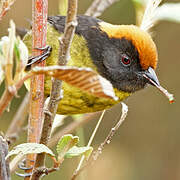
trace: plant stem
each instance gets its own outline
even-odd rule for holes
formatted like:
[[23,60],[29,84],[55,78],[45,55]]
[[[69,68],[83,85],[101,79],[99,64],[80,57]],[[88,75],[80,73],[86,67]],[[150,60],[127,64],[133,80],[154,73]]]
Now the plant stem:
[[[43,118],[44,95],[44,75],[40,75],[32,77],[31,81],[30,98],[29,121],[28,126],[28,140],[27,140],[29,143],[34,142],[39,142],[39,138],[40,136]],[[32,50],[33,48],[33,56],[41,55],[41,51],[36,49],[37,48],[41,48],[46,46],[47,22],[48,2],[48,0],[33,0],[32,3],[32,25],[33,45]],[[31,154],[27,156],[27,167],[31,166],[34,164],[33,160],[34,162],[36,156]],[[37,65],[41,66],[44,66],[46,62],[42,62]],[[28,180],[30,178],[28,177],[24,179]],[[27,173],[31,172],[31,170],[29,171],[28,169]]]
[[0,117],[4,111],[9,104],[12,99],[13,98],[15,94],[12,92],[7,88],[6,87],[5,91],[4,91],[2,96],[0,100]]
[[[101,115],[99,119],[93,132],[89,140],[87,147],[91,147],[90,146],[93,140],[98,129],[103,118],[106,111],[107,110],[104,110]],[[82,157],[83,158],[81,158],[78,166],[77,169],[76,169],[74,174],[76,174],[76,171],[77,173],[80,169],[82,165],[85,158],[84,154]]]
[[121,125],[124,121],[127,115],[128,111],[128,106],[122,102],[121,105],[122,103],[122,113],[120,118],[116,125],[111,129],[108,135],[104,141],[105,142],[101,143],[97,150],[94,154],[93,157],[94,161],[97,160],[97,159],[102,152],[103,148],[104,150],[105,145],[110,144],[111,141],[114,135],[117,131]]
[[[77,11],[77,0],[69,0],[68,3],[68,9],[66,21],[64,34],[61,40],[60,41],[60,45],[59,54],[58,65],[66,65],[66,64],[68,60],[70,47],[73,37],[76,25],[77,25],[76,17]],[[52,91],[51,89],[50,99],[47,108],[44,113],[44,123],[42,129],[42,135],[41,133],[40,143],[43,144],[47,145],[49,139],[53,122],[58,106],[60,100],[62,96],[61,91],[62,82],[60,80],[54,79],[53,83],[52,84]],[[40,153],[42,154],[38,154],[35,163],[35,168],[44,166],[45,157],[45,153]],[[33,173],[31,180],[35,180],[40,178],[38,173]],[[33,172],[36,172],[35,169]]]
[[5,109],[6,109],[10,102],[17,93],[18,91],[24,83],[24,81],[33,76],[33,74],[31,73],[29,73],[15,84],[12,86],[10,86],[6,87],[0,100],[0,116],[1,116]]
[[102,152],[105,146],[106,145],[110,144],[111,141],[114,135],[117,131],[121,125],[124,121],[127,115],[128,111],[128,106],[126,104],[122,103],[121,102],[122,106],[122,113],[120,118],[116,125],[111,129],[109,133],[105,139],[103,143],[101,143],[97,150],[97,151],[94,152],[92,158],[81,168],[77,171],[77,169],[74,173],[71,179],[71,180],[75,180],[80,173],[86,168],[91,165],[94,164],[94,163]]

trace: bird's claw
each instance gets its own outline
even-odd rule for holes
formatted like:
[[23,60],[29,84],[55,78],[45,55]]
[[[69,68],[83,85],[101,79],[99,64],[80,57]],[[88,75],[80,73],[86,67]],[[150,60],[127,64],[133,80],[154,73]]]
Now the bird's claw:
[[15,172],[15,174],[21,177],[25,177],[23,178],[28,177],[29,177],[33,174],[31,173],[26,173],[22,174],[17,172]]
[[43,61],[50,56],[52,49],[51,47],[47,45],[47,46],[40,48],[34,48],[36,49],[44,51],[42,53],[42,54],[37,56],[31,57],[28,59],[28,62],[25,69],[27,71],[30,69],[31,65],[35,63],[39,63]]
[[[25,170],[32,170],[33,168],[33,166],[29,167],[27,167],[25,166],[25,162],[26,160],[25,159],[19,163],[18,166],[19,169],[27,171]],[[15,172],[15,174],[21,177],[28,177],[32,175],[32,172],[28,173],[20,174],[22,173]],[[34,160],[29,160],[32,162],[34,162]]]
[[33,166],[29,167],[26,167],[24,163],[25,162],[22,162],[18,164],[18,168],[22,170],[29,170],[33,169]]
[[39,50],[46,51],[50,50],[48,49],[50,48],[52,48],[48,45],[45,46],[40,48],[37,47],[33,49]]

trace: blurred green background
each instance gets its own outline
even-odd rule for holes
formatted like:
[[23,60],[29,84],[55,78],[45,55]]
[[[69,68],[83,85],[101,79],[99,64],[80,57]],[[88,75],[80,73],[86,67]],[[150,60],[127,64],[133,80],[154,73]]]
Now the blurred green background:
[[[158,90],[153,87],[149,87],[136,93],[124,102],[129,106],[129,112],[126,120],[114,137],[110,145],[106,147],[103,153],[98,160],[92,167],[88,168],[82,179],[91,180],[89,179],[118,180],[171,180],[180,180],[180,92],[180,84],[179,80],[180,74],[180,24],[164,21],[153,27],[153,34],[159,53],[159,61],[157,70],[157,74],[162,85],[175,95],[175,103],[170,105],[167,100]],[[100,18],[108,22],[118,24],[135,24],[135,10],[132,1],[128,0],[121,0],[106,10]],[[29,24],[26,19],[31,19],[31,0],[17,0],[5,17],[0,22],[1,31],[0,36],[6,35],[10,19],[14,20],[17,26],[29,28]],[[121,110],[121,106],[117,106],[107,112],[94,141],[92,146],[96,147],[104,140],[112,126],[114,125]],[[69,180],[78,162],[78,158],[65,160],[59,171],[51,174],[43,179],[58,179]],[[9,112],[5,112],[0,119],[0,130],[5,132],[16,111],[18,106],[22,99],[18,98],[13,101]],[[84,126],[86,143],[96,123],[98,118],[97,118]],[[49,15],[54,15],[58,14],[58,0],[51,0],[49,3]],[[79,14],[83,14],[90,4],[91,0],[79,0]],[[25,88],[21,88],[20,94],[21,98],[25,93]],[[17,143],[25,142],[26,140],[24,135]],[[12,179],[17,180],[22,178],[13,175]],[[180,2],[176,0],[168,2]],[[0,88],[1,92],[3,87]]]

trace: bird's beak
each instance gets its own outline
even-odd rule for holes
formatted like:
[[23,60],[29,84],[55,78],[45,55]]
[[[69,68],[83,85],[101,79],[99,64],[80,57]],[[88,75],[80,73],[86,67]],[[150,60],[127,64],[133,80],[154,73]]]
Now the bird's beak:
[[149,67],[147,70],[142,73],[143,77],[147,79],[149,84],[153,85],[158,89],[168,98],[170,103],[173,103],[174,101],[174,99],[173,94],[168,93],[168,91],[161,86],[158,79],[156,74],[153,68]]
[[153,85],[157,87],[158,86],[160,86],[160,84],[156,74],[153,68],[149,67],[146,71],[143,72],[143,76],[148,80],[149,84]]

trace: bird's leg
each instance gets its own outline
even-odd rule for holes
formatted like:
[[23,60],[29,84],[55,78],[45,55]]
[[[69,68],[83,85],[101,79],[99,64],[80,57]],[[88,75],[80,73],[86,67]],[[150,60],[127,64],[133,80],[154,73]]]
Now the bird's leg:
[[35,63],[39,63],[43,61],[50,56],[50,54],[52,50],[53,49],[49,46],[46,46],[42,48],[34,48],[40,50],[44,51],[43,52],[42,54],[37,56],[31,57],[28,59],[28,64],[27,62],[26,69],[24,70],[28,71],[30,69],[31,65]]

